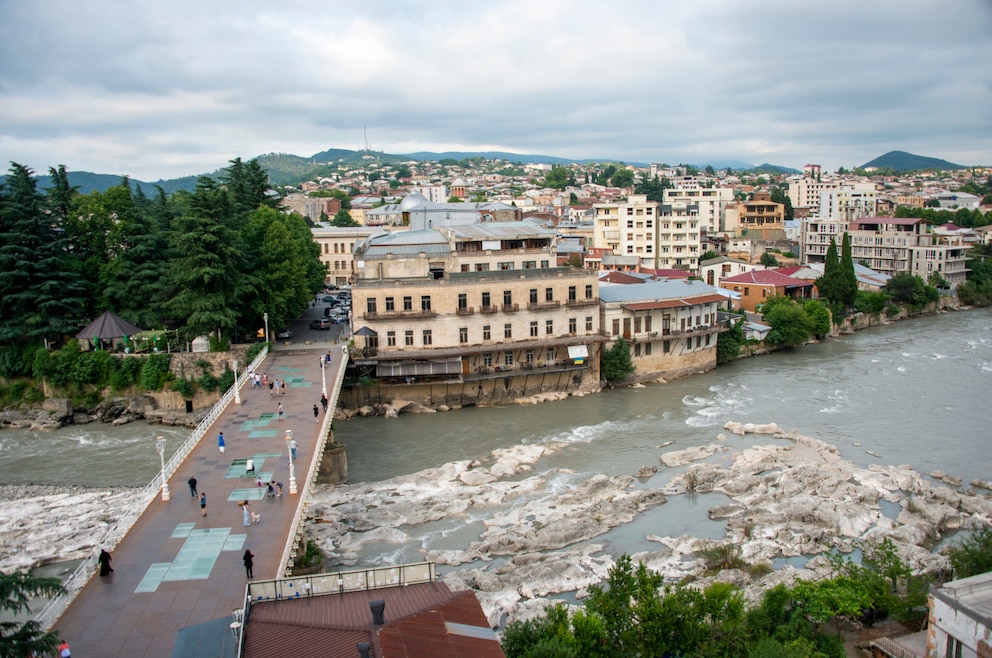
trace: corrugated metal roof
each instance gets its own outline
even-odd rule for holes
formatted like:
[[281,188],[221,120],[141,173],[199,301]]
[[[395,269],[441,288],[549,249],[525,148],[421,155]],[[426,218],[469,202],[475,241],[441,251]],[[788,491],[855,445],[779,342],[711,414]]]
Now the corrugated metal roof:
[[608,303],[617,303],[642,302],[673,299],[682,299],[713,294],[719,294],[714,287],[697,280],[668,280],[664,281],[650,281],[637,285],[616,285],[600,286],[599,293],[601,301]]
[[459,239],[494,239],[542,237],[554,237],[558,235],[556,230],[538,226],[530,222],[483,222],[471,224],[446,227],[445,230],[450,231]]

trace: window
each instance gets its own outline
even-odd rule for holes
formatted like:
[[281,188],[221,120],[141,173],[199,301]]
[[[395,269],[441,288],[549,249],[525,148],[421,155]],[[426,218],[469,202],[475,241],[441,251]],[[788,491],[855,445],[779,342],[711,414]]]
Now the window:
[[651,330],[652,322],[652,316],[649,315],[644,317],[644,330],[649,333],[652,329]]
[[480,272],[489,271],[489,264],[487,263],[477,263],[476,266],[475,270],[476,272]]
[[512,291],[506,290],[503,294],[503,304],[507,306],[512,305]]
[[585,298],[588,299],[592,299],[593,297],[593,287],[591,284],[587,284],[585,288]]
[[652,352],[652,343],[649,342],[644,344],[644,355],[646,356],[650,356]]
[[510,351],[506,351],[503,356],[504,356],[503,362],[505,366],[513,366],[513,353]]
[[431,311],[431,298],[429,295],[421,296],[421,310],[426,311]]
[[371,314],[375,314],[377,311],[377,307],[376,298],[367,298],[367,313]]
[[492,367],[493,363],[492,354],[490,353],[486,353],[482,355],[483,366],[488,368]]
[[593,331],[593,317],[591,316],[586,316],[585,321],[585,329],[588,333],[589,332]]
[[577,295],[576,286],[568,286],[568,301],[573,302],[576,300]]
[[553,327],[553,320],[546,320],[545,327],[546,331],[546,335],[553,335],[554,332]]
[[632,356],[638,357],[642,356],[641,355],[641,344],[639,343],[635,343],[634,346],[634,355]]
[[460,327],[459,330],[459,343],[464,344],[468,343],[468,327]]
[[538,337],[538,321],[530,321],[530,337]]
[[663,343],[663,352],[665,353],[669,353],[670,349],[670,340],[664,340]]
[[403,311],[411,311],[413,307],[412,306],[412,296],[403,296]]
[[613,319],[612,324],[612,335],[617,336],[620,330],[620,319]]
[[548,287],[550,288],[546,288],[545,293],[545,301],[548,302],[553,302],[554,300],[554,293],[553,288]]
[[502,262],[498,263],[498,269],[504,271],[513,269],[513,262]]
[[530,364],[534,364],[534,350],[528,349],[525,354],[525,363]]
[[422,334],[423,342],[423,346],[428,346],[432,345],[432,330],[428,329],[424,329]]
[[482,292],[482,306],[487,307],[491,306],[491,296],[489,292]]
[[548,364],[553,363],[555,359],[555,349],[550,347],[546,351],[545,359]]
[[547,260],[542,260],[541,263],[541,268],[544,269],[548,269],[549,267],[549,261]]
[[512,325],[511,323],[507,323],[505,324],[504,325],[504,338],[508,339],[512,338]]
[[577,331],[577,318],[572,317],[568,319],[568,332],[571,334],[575,334]]
[[483,328],[483,341],[487,341],[491,340],[491,326],[486,324]]
[[523,261],[522,265],[523,269],[536,269],[536,261]]
[[395,305],[393,297],[385,297],[385,309],[387,312],[391,312],[395,311]]
[[396,347],[396,331],[387,331],[387,347]]
[[414,339],[413,330],[405,330],[405,346],[414,346]]
[[467,309],[467,293],[458,293],[457,309]]
[[536,304],[538,300],[538,293],[537,289],[530,289],[529,294],[529,300],[531,304]]

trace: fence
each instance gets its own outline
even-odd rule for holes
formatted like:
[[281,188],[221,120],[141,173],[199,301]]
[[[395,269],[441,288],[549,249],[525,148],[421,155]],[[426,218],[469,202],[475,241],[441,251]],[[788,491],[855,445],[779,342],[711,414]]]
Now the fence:
[[[247,379],[247,371],[254,371],[268,355],[267,345],[253,361],[247,370],[238,377],[237,381],[220,399],[200,422],[187,439],[165,465],[166,481],[172,476],[215,421],[235,397],[235,390],[240,388]],[[35,615],[35,620],[43,629],[50,629],[89,580],[97,567],[97,555],[92,555],[81,563],[72,575],[63,584],[65,592],[54,597]],[[119,520],[117,524],[109,528],[97,544],[113,550],[158,495],[162,487],[161,474],[157,474],[149,484],[142,488],[129,512]]]

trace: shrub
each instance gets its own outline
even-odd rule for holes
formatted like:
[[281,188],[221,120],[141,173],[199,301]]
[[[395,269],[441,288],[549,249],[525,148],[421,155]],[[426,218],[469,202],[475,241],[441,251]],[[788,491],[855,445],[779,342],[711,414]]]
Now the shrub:
[[202,376],[198,380],[198,384],[201,389],[207,392],[212,392],[217,390],[218,386],[218,380],[214,375],[208,372],[204,372]]
[[196,389],[196,384],[192,380],[180,377],[173,380],[171,384],[173,390],[182,395],[184,399],[189,399],[194,396]]
[[139,381],[144,359],[129,357],[127,358],[120,358],[112,360],[109,376],[109,384],[113,390],[123,390],[133,386]]
[[169,370],[169,366],[171,359],[171,355],[167,354],[153,354],[147,357],[142,367],[140,379],[142,388],[154,391],[161,390],[166,382],[170,380],[172,376]]
[[234,374],[232,370],[227,367],[217,380],[219,391],[225,392],[231,388],[234,384]]

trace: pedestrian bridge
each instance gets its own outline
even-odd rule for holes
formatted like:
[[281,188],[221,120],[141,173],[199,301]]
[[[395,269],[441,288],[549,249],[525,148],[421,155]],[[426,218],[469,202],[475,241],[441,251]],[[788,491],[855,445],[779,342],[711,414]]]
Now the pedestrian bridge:
[[[192,651],[217,646],[199,655],[233,655],[237,640],[231,616],[244,607],[248,582],[241,558],[248,549],[254,554],[254,580],[277,581],[289,574],[301,542],[306,502],[320,470],[327,443],[334,441],[330,429],[347,361],[346,347],[335,345],[327,362],[324,347],[261,353],[248,368],[286,382],[285,395],[274,396],[268,389],[250,386],[245,372],[168,461],[162,460],[163,474],[145,487],[133,511],[108,531],[102,543],[66,583],[68,594],[54,599],[37,616],[43,627],[57,629],[78,657],[133,656],[148,658],[198,655]],[[112,551],[114,573],[106,577],[96,576],[99,549]],[[195,476],[198,492],[207,495],[206,517],[186,483]],[[245,527],[241,504],[245,500],[261,519]],[[273,480],[283,484],[281,496],[267,496],[263,484]],[[217,433],[224,432],[226,452],[218,451]],[[299,444],[295,461],[290,458],[289,439]],[[329,400],[326,413],[320,409],[322,392]],[[284,419],[278,417],[278,403],[284,405]],[[254,465],[254,474],[246,470],[249,459]]]

